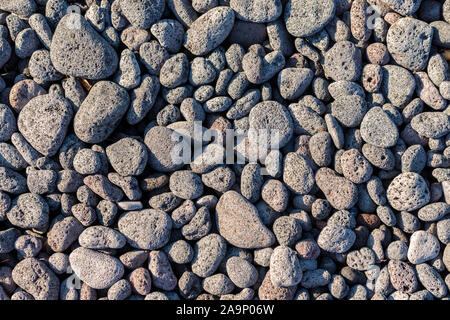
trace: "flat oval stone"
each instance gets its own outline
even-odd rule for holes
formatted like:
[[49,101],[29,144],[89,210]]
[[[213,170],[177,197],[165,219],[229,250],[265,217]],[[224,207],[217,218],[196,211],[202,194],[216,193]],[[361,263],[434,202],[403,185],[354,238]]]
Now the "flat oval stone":
[[51,60],[56,70],[63,74],[78,77],[95,80],[108,78],[116,71],[118,63],[118,57],[116,51],[109,45],[107,41],[96,32],[90,24],[80,15],[76,13],[71,13],[64,16],[58,24],[52,39],[50,51]]
[[222,236],[229,242],[236,247],[250,249],[262,248],[270,246],[275,242],[275,237],[272,232],[263,225],[261,221],[256,208],[246,199],[241,195],[235,191],[228,191],[220,197],[216,207],[217,227],[221,236]]
[[21,111],[18,118],[18,129],[23,136],[37,151],[46,156],[51,156],[55,155],[62,144],[67,132],[73,114],[70,102],[66,99],[59,95],[52,95],[48,94],[35,97],[29,101]]
[[122,277],[124,273],[124,267],[120,260],[112,256],[108,255],[89,249],[79,247],[71,252],[69,256],[70,265],[74,273],[85,283],[90,287],[94,289],[105,289],[110,287]]
[[280,0],[230,0],[230,6],[235,12],[237,18],[244,21],[248,21],[256,23],[267,23],[275,20],[281,15],[282,11],[282,4]]
[[207,54],[219,46],[228,36],[234,25],[235,16],[234,12],[231,8],[223,6],[217,7],[210,10],[201,16],[190,25],[190,27],[185,34],[184,45],[192,54],[199,56]]
[[355,184],[348,180],[344,177],[340,176],[333,170],[329,168],[320,168],[316,173],[315,178],[317,186],[320,188],[325,195],[326,198],[334,208],[339,210],[348,209],[354,206],[358,200],[358,189]]
[[396,144],[399,137],[398,129],[390,117],[379,107],[373,107],[367,112],[362,121],[360,126],[361,138],[368,143],[377,147],[386,148],[394,146]]
[[125,113],[126,113],[130,103],[130,97],[125,89],[113,82],[107,81],[96,82],[89,92],[88,96],[84,100],[74,118],[74,129],[75,133],[80,140],[89,143],[98,143],[103,141],[116,129]]
[[336,5],[334,0],[290,0],[285,7],[284,19],[287,31],[294,37],[304,37],[313,35],[323,29],[334,16],[335,14]]
[[12,279],[18,286],[33,296],[35,300],[57,300],[59,295],[60,283],[58,278],[50,268],[42,261],[32,258],[26,258],[18,263],[14,268],[12,272]]
[[164,211],[152,209],[144,209],[146,210],[128,212],[122,215],[118,221],[118,227],[120,232],[124,235],[131,246],[138,249],[151,250],[158,249],[166,245],[169,240],[170,234],[172,227],[172,222],[169,216]]

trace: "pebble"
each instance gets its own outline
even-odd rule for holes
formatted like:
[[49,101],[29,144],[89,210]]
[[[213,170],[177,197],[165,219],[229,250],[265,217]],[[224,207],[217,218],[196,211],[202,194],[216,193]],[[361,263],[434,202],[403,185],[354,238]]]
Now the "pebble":
[[338,226],[327,226],[323,228],[319,235],[317,242],[320,248],[326,251],[337,253],[344,253],[348,251],[356,240],[356,236],[354,232],[346,227]]
[[285,64],[285,59],[281,52],[277,51],[274,51],[266,55],[260,52],[249,51],[248,53],[244,55],[242,62],[242,66],[245,73],[246,77],[250,83],[257,84],[261,84],[269,80],[273,77],[282,69]]
[[331,169],[327,168],[320,168],[316,173],[315,178],[317,186],[320,188],[325,195],[326,198],[334,208],[340,210],[344,209],[348,209],[354,206],[358,199],[358,194],[357,187],[350,181],[343,177],[339,176],[336,172]]
[[285,7],[284,19],[287,31],[294,37],[303,37],[312,35],[323,29],[334,16],[336,7],[335,1],[329,0],[321,0],[316,2],[307,0],[290,0]]
[[383,79],[381,87],[381,90],[388,102],[397,107],[402,107],[407,105],[410,101],[414,92],[416,86],[416,82],[414,76],[407,70],[399,66],[393,65],[386,65],[382,67],[383,75]]
[[118,126],[120,121],[128,109],[130,102],[130,98],[126,90],[113,82],[105,81],[100,81],[94,85],[80,107],[74,118],[74,129],[75,133],[80,140],[89,143],[98,143],[104,141],[114,130]]
[[269,246],[273,244],[275,240],[274,234],[262,224],[255,207],[242,196],[234,191],[226,191],[220,198],[216,208],[217,218],[217,226],[220,234],[231,244],[240,248],[261,248]]
[[288,153],[284,159],[283,178],[283,182],[287,185],[288,189],[297,194],[307,194],[312,188],[314,184],[314,174],[312,169],[307,160],[301,156],[295,153]]
[[436,203],[429,204],[425,206],[418,210],[418,218],[423,221],[432,222],[441,220],[444,217],[450,212],[450,207],[447,203],[443,202],[434,202]]
[[341,157],[341,165],[344,177],[354,183],[358,184],[366,182],[370,179],[373,171],[371,164],[367,160],[357,149],[352,149],[344,152]]
[[[191,24],[189,29],[186,31],[183,46],[196,56],[201,56],[209,53],[219,46],[227,37],[230,33],[234,25],[235,15],[233,10],[229,8],[220,6],[221,7],[216,7],[210,10],[201,16]],[[214,37],[209,36],[214,34]]]
[[[88,22],[83,17],[76,13],[71,13],[64,16],[59,23],[53,35],[50,51],[51,60],[56,69],[62,74],[96,80],[108,78],[115,72],[118,64],[118,57],[115,51],[104,38],[99,35]],[[79,24],[79,28],[72,28],[74,21]]]
[[114,230],[107,227],[101,226],[92,226],[84,230],[79,236],[78,240],[81,246],[85,248],[92,249],[119,249],[126,245],[126,240],[124,236],[120,233]]
[[431,234],[422,230],[414,232],[411,236],[408,251],[408,259],[411,263],[416,264],[420,264],[424,262],[428,261],[436,257],[439,253],[440,247],[439,242],[437,238]]
[[337,81],[343,80],[350,81],[354,81],[358,80],[361,74],[362,62],[361,54],[358,48],[350,41],[341,41],[337,43],[325,53],[324,58],[325,58],[323,67],[326,75]]
[[114,169],[118,173],[123,176],[128,176],[132,175],[137,176],[141,174],[144,170],[147,163],[148,156],[147,155],[147,150],[144,144],[135,139],[129,138],[123,138],[115,143],[110,145],[106,148],[106,154],[111,165]]
[[286,287],[282,287],[276,286],[272,283],[271,278],[271,272],[267,272],[261,284],[258,289],[258,297],[262,300],[292,300],[296,292],[297,286]]
[[270,261],[270,269],[269,269],[271,280],[274,286],[283,287],[288,287],[296,285],[302,280],[303,273],[300,264],[299,260],[294,251],[288,247],[280,246],[275,248],[271,256]]
[[79,247],[71,252],[69,256],[70,265],[74,272],[79,278],[82,281],[92,288],[97,289],[105,289],[110,287],[122,277],[124,272],[124,267],[120,261],[116,258],[90,249]]
[[[366,113],[367,109],[367,105],[364,99],[358,95],[340,95],[335,101],[331,103],[331,114],[345,127],[354,127],[359,126],[361,122],[373,108]],[[361,128],[363,126],[361,123]]]
[[304,68],[285,68],[279,73],[278,78],[278,85],[280,92],[281,96],[285,99],[290,100],[295,100],[301,96],[309,86],[313,78],[313,73],[310,69]]
[[146,209],[139,211],[131,211],[126,213],[119,217],[118,224],[119,230],[126,238],[128,243],[133,247],[138,249],[151,250],[157,249],[163,247],[169,240],[172,224],[169,216],[165,213],[159,210],[151,209]]
[[238,257],[232,257],[226,261],[226,271],[228,276],[235,286],[239,288],[248,288],[254,285],[258,278],[258,273],[255,267],[245,259]]
[[19,262],[14,268],[12,272],[12,277],[15,283],[28,293],[32,295],[35,300],[57,300],[59,296],[59,289],[60,283],[57,277],[44,262],[30,257]]
[[71,106],[68,100],[59,96],[53,95],[41,95],[32,99],[24,106],[19,115],[17,123],[19,131],[30,144],[38,151],[44,155],[52,156],[56,154],[64,139],[70,123],[73,114]]
[[411,125],[414,130],[421,135],[430,138],[436,139],[441,137],[447,134],[450,130],[450,123],[448,117],[445,113],[439,112],[422,112],[414,117],[411,121]]
[[17,239],[20,235],[20,231],[14,228],[10,228],[5,230],[0,231],[0,253],[8,253],[14,250],[15,248],[15,243]]
[[431,26],[424,22],[413,18],[401,18],[389,28],[386,39],[388,50],[395,62],[404,67],[412,71],[419,71],[424,69],[429,58],[433,34]]
[[200,277],[205,278],[213,274],[217,269],[224,258],[225,257],[227,245],[225,239],[217,234],[213,233],[204,237],[198,241],[194,246],[194,256],[192,266],[192,272]]
[[384,110],[378,107],[373,107],[367,112],[362,120],[361,125],[361,136],[366,142],[371,144],[377,147],[386,148],[391,147],[395,145],[399,137],[398,129],[391,119]]
[[427,264],[423,263],[416,266],[417,276],[420,282],[434,297],[439,298],[445,297],[448,291],[444,281],[438,272],[432,267]]
[[47,203],[40,195],[29,193],[23,193],[12,201],[11,208],[6,214],[10,223],[16,226],[26,229],[35,229],[43,231],[47,228],[49,219],[49,208]]

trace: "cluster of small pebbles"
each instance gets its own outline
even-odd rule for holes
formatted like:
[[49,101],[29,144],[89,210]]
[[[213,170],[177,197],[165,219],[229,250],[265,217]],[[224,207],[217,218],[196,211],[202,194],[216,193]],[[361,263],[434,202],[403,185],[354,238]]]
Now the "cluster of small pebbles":
[[[429,300],[450,298],[450,78],[450,0],[0,0],[0,300]],[[279,140],[264,144],[253,151],[254,131],[276,133]],[[188,143],[188,148],[179,149],[181,140]],[[240,135],[228,140],[229,131]]]

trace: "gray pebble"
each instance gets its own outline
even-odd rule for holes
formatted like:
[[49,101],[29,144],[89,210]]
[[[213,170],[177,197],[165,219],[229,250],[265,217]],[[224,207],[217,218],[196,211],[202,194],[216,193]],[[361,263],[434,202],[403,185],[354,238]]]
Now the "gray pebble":
[[119,0],[121,12],[131,24],[137,27],[144,29],[149,29],[152,25],[154,23],[160,19],[164,11],[165,5],[165,1],[161,0],[152,1],[150,0],[144,0],[136,2],[131,2],[124,0]]
[[411,236],[408,252],[408,259],[411,263],[416,264],[420,264],[436,257],[439,253],[440,248],[438,239],[431,234],[422,230],[414,232]]
[[361,54],[358,48],[350,41],[342,41],[336,43],[333,47],[328,50],[325,55],[325,59],[323,67],[326,75],[337,81],[341,80],[354,81],[358,80],[360,76],[362,67]]
[[274,286],[283,287],[288,287],[296,285],[302,281],[303,272],[300,265],[299,260],[296,254],[293,250],[288,247],[282,246],[277,246],[274,250],[271,256],[270,261],[270,268],[269,270],[272,283]]
[[127,111],[130,101],[129,96],[125,89],[112,82],[106,81],[102,81],[95,84],[90,90],[88,95],[81,105],[74,119],[74,129],[75,133],[82,141],[90,143],[99,143],[107,138],[119,124],[120,120]]
[[90,249],[119,249],[126,245],[126,240],[124,236],[120,233],[114,230],[107,227],[101,226],[93,226],[84,230],[80,235],[78,239],[79,242],[82,247]]
[[57,300],[59,295],[59,288],[60,284],[56,275],[49,269],[45,263],[34,258],[26,258],[18,263],[13,269],[12,274],[13,279],[16,284],[30,294],[37,300]]
[[[56,69],[63,74],[90,79],[103,79],[108,77],[114,73],[117,67],[118,59],[116,52],[91,26],[82,16],[76,13],[70,13],[62,18],[55,31],[52,40],[50,52],[51,60]],[[79,23],[79,28],[73,29],[73,23]]]
[[335,1],[329,0],[321,0],[316,2],[305,0],[290,0],[287,4],[285,9],[284,18],[287,30],[293,37],[303,37],[312,35],[323,29],[334,16],[336,7]]
[[355,233],[351,230],[347,228],[339,226],[327,226],[320,232],[317,243],[321,249],[328,251],[338,253],[343,253],[349,250],[355,241],[356,237]]
[[427,264],[423,263],[416,266],[417,275],[420,282],[431,294],[437,298],[441,298],[447,295],[448,290],[443,279],[435,269]]
[[394,178],[387,190],[387,198],[391,206],[397,210],[402,210],[411,211],[422,207],[430,201],[430,193],[424,179],[419,174],[411,172],[403,173]]
[[163,247],[169,240],[172,224],[170,217],[165,213],[163,211],[150,209],[139,211],[133,211],[125,213],[119,218],[118,223],[119,231],[126,237],[129,244],[133,247],[138,249],[151,250],[157,249]]
[[204,278],[214,274],[214,273],[225,256],[227,247],[226,242],[220,235],[216,234],[211,234],[199,240],[194,246],[194,257],[192,261],[192,272],[199,276]]
[[97,289],[105,289],[110,287],[122,277],[124,272],[124,267],[120,261],[116,258],[90,249],[79,247],[71,252],[69,256],[70,265],[74,272],[81,280],[92,288]]
[[378,107],[374,107],[369,110],[364,117],[361,123],[361,136],[366,142],[378,147],[387,148],[395,145],[397,141],[399,136],[397,127],[392,121],[388,115],[382,109]]

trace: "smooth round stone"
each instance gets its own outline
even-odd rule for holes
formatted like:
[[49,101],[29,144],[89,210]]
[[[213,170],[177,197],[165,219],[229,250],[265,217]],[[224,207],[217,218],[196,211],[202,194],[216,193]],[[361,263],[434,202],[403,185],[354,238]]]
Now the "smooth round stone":
[[282,0],[230,0],[230,6],[235,12],[237,18],[241,20],[246,21],[257,23],[266,23],[271,22],[275,20],[281,15],[282,11]]
[[402,211],[412,211],[420,208],[427,204],[430,200],[430,193],[427,185],[423,177],[416,173],[410,172],[405,173],[401,173],[393,179],[387,190],[387,198],[390,204],[395,210]]
[[270,266],[269,273],[270,271],[271,280],[274,286],[283,287],[288,287],[296,285],[302,280],[302,276],[303,274],[299,259],[298,258],[295,251],[285,246],[280,246],[275,248],[271,256],[270,261]]
[[237,247],[250,249],[257,248],[263,248],[272,245],[275,241],[275,237],[272,232],[263,225],[261,221],[257,210],[250,202],[237,192],[233,191],[226,191],[220,198],[217,204],[216,209],[217,225],[219,233],[231,244]]
[[445,136],[450,130],[450,123],[449,116],[442,112],[422,112],[412,118],[411,123],[412,128],[418,133],[424,137],[436,139]]
[[122,277],[124,273],[124,266],[117,258],[89,249],[79,247],[71,252],[69,256],[70,265],[73,271],[79,278],[82,281],[90,287],[94,289],[105,289],[110,287]]
[[366,142],[378,147],[385,148],[391,147],[395,145],[399,137],[398,129],[394,123],[388,115],[381,108],[377,107],[373,107],[367,112],[362,121],[360,128],[361,136]]
[[35,300],[58,300],[60,285],[59,279],[49,267],[42,261],[32,258],[26,258],[18,263],[14,268],[12,272],[12,279],[17,285],[28,293],[32,295]]
[[406,149],[401,156],[401,166],[402,172],[413,172],[420,173],[424,168],[426,166],[427,158],[426,152],[422,146],[417,144],[418,145],[413,145]]
[[219,46],[228,36],[233,28],[235,17],[234,11],[230,7],[220,6],[221,7],[216,7],[210,10],[201,16],[190,25],[190,27],[185,34],[184,43],[184,47],[190,51],[193,55],[201,56],[209,53]]
[[386,41],[388,50],[394,60],[400,65],[412,71],[419,71],[425,68],[429,58],[433,33],[431,26],[425,22],[415,19],[406,17],[400,19],[390,27],[387,33]]
[[336,7],[335,0],[320,0],[316,1],[308,0],[290,0],[285,7],[284,19],[287,31],[294,37],[304,37],[313,35],[323,29],[334,16]]
[[113,82],[105,81],[101,81],[94,85],[89,92],[88,96],[84,100],[74,118],[74,129],[75,133],[82,141],[90,143],[98,143],[106,139],[118,125],[121,119],[127,110],[129,105],[130,99],[126,90]]
[[69,126],[73,114],[70,102],[64,98],[58,95],[42,95],[34,98],[27,103],[20,112],[18,119],[18,129],[25,139],[38,151],[42,154],[48,156],[54,156],[62,144]]
[[326,251],[337,253],[344,253],[348,251],[354,243],[356,239],[355,233],[351,230],[345,227],[339,226],[327,226],[323,228],[319,235],[317,242],[320,248]]
[[133,1],[123,0],[119,0],[120,10],[121,8],[121,14],[134,26],[143,29],[149,29],[153,23],[157,22],[161,17],[164,11],[165,7],[165,0],[143,0]]
[[116,51],[109,45],[107,41],[96,32],[90,24],[80,15],[76,13],[71,13],[64,16],[58,24],[54,33],[51,44],[50,52],[51,60],[55,68],[61,73],[67,75],[95,80],[108,78],[115,72],[118,64],[118,57]]
[[430,233],[420,230],[415,232],[411,235],[408,252],[408,259],[411,263],[416,264],[420,264],[424,262],[428,261],[434,258],[439,254],[440,248],[439,242],[437,238]]

